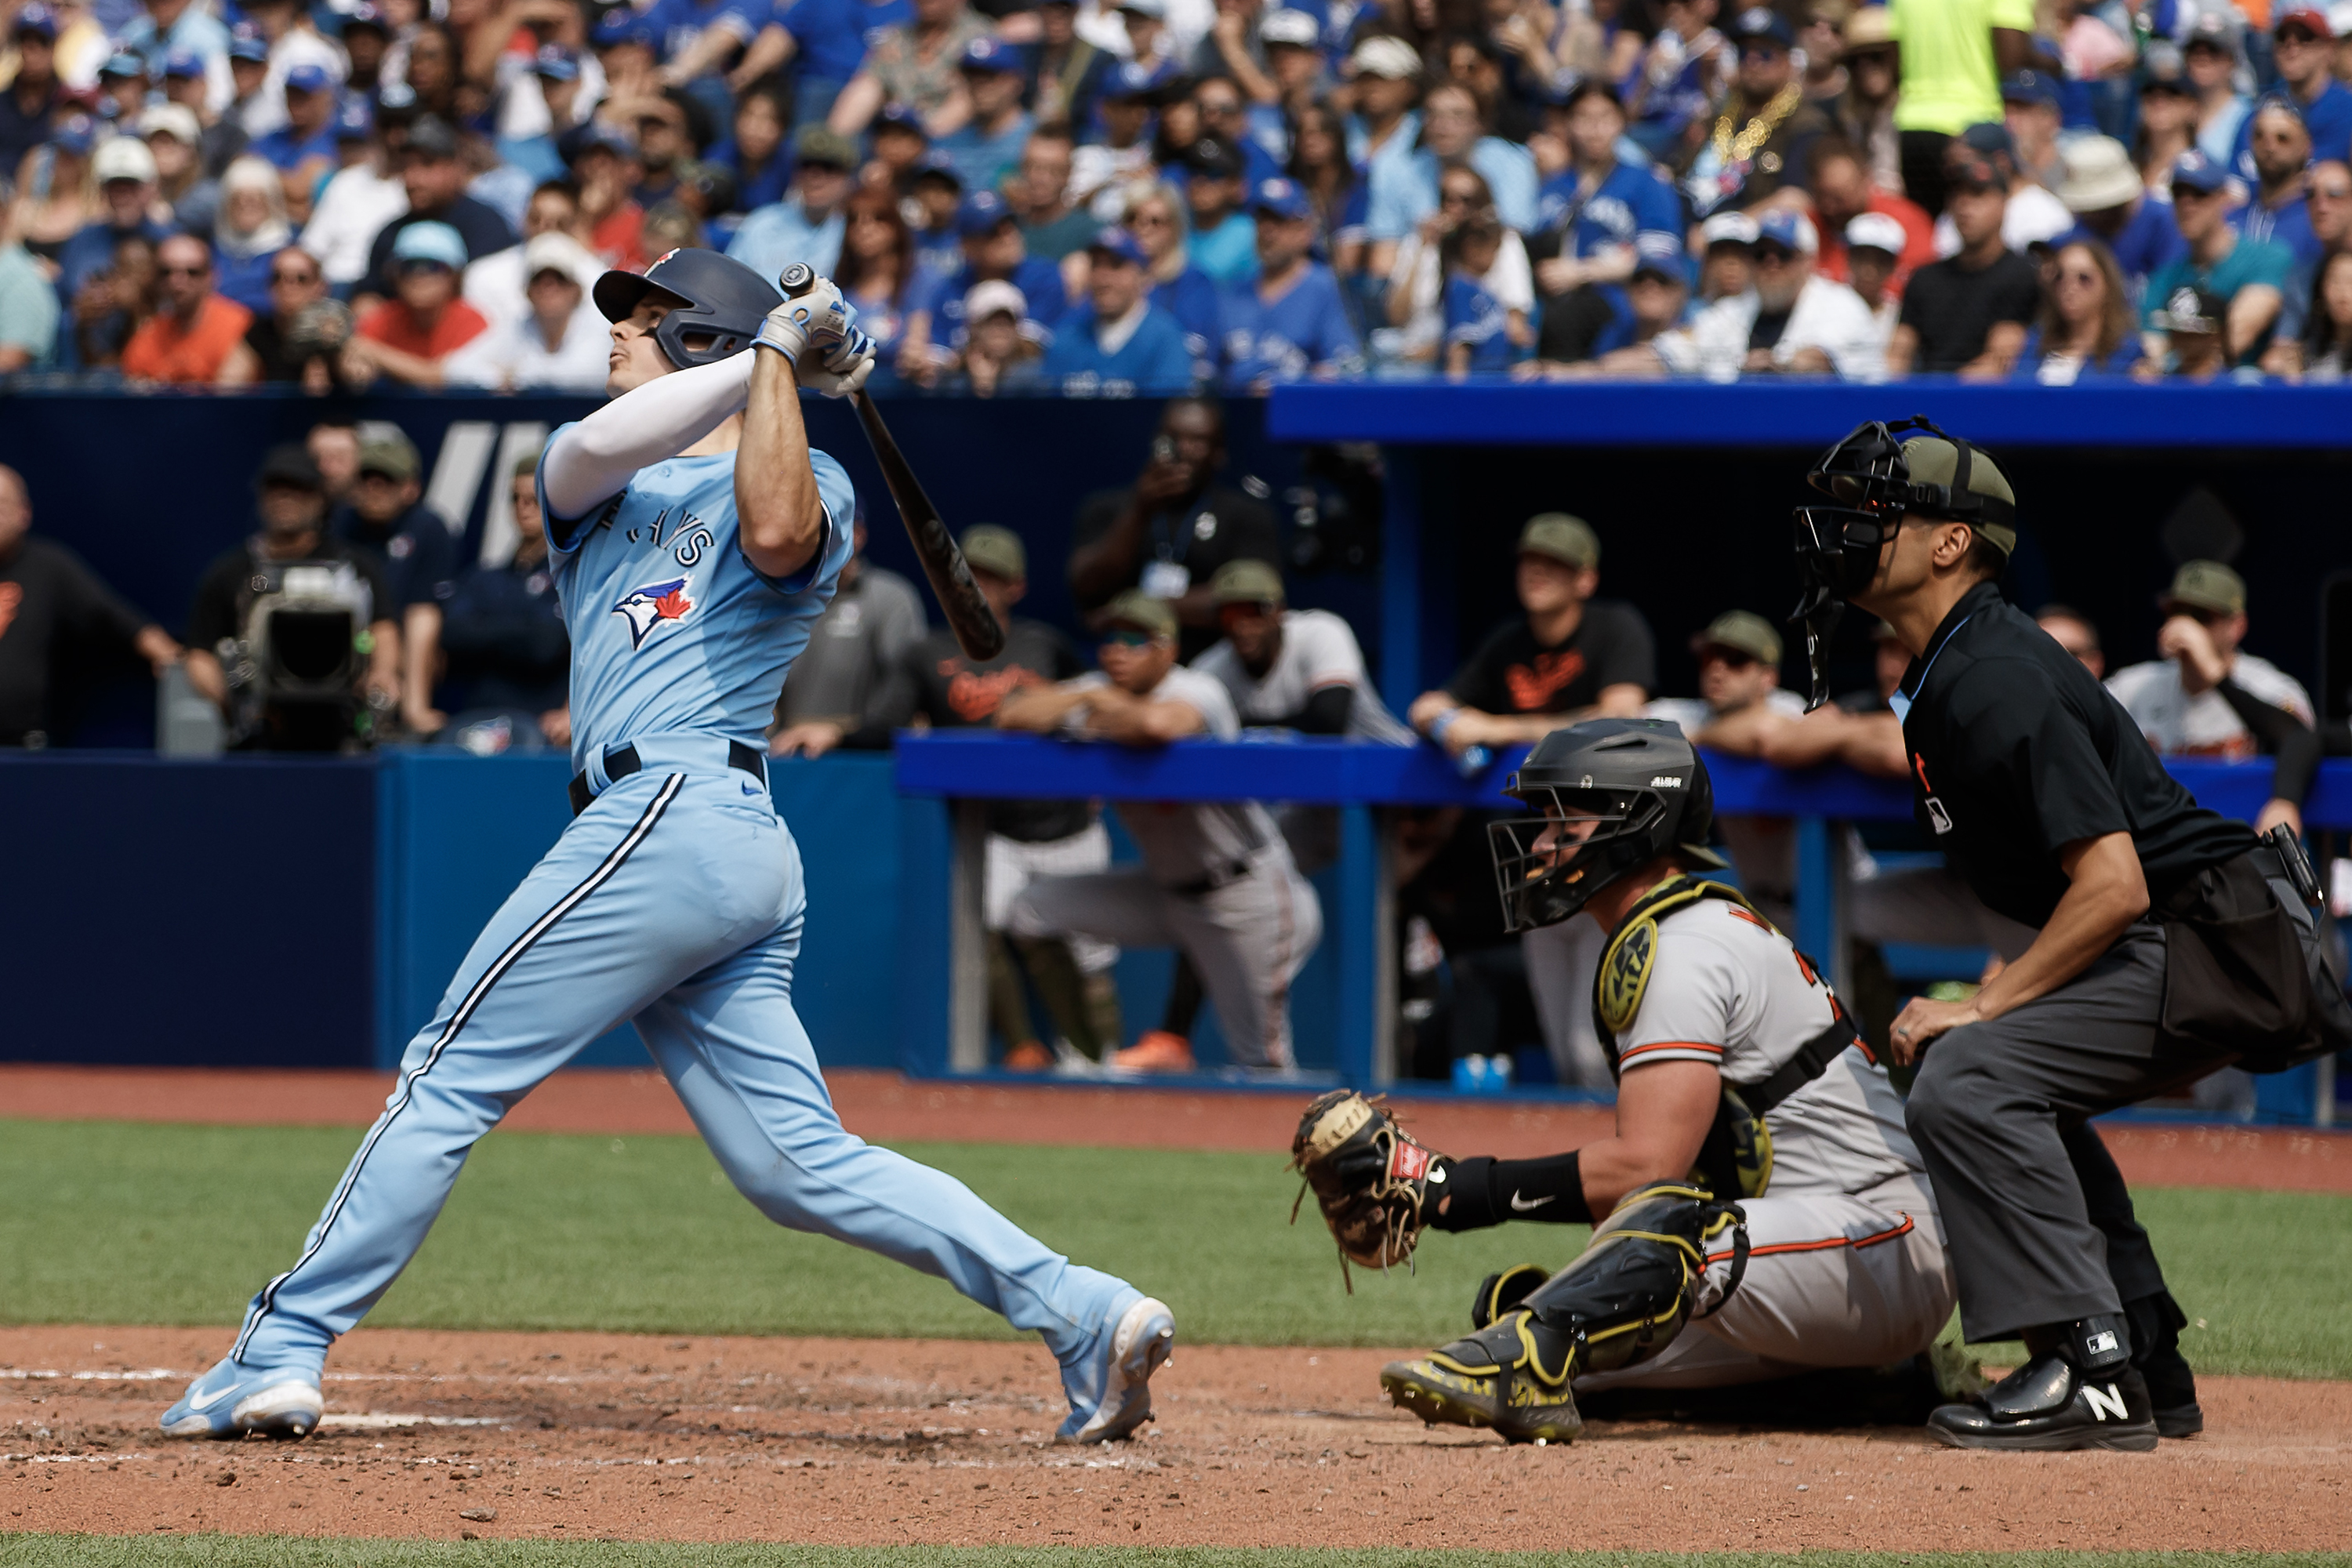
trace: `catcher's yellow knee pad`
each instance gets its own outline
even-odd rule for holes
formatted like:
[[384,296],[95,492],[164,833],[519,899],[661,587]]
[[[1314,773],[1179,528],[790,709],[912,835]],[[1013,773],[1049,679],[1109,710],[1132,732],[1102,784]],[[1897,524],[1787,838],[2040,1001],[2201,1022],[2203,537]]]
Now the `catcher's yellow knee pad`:
[[1734,1289],[1746,1256],[1744,1215],[1736,1205],[1720,1204],[1703,1189],[1677,1183],[1661,1183],[1630,1193],[1596,1228],[1584,1253],[1521,1300],[1542,1338],[1553,1335],[1576,1346],[1574,1374],[1608,1371],[1650,1359],[1659,1353],[1682,1331],[1695,1311],[1708,1237],[1728,1227],[1736,1229]]

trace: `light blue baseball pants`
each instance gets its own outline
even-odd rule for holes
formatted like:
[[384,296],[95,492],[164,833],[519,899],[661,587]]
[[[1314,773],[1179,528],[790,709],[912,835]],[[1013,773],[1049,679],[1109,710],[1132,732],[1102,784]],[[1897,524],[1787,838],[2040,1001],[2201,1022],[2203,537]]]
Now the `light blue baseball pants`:
[[849,1134],[840,1124],[790,994],[805,902],[800,856],[764,788],[724,767],[672,767],[648,757],[647,769],[614,784],[577,817],[478,938],[428,1025],[411,1041],[385,1110],[365,1137],[294,1265],[253,1298],[233,1354],[247,1365],[320,1369],[329,1347],[379,1300],[420,1247],[473,1145],[535,1086],[610,1027],[632,1018],[725,1171],[748,1199],[781,1226],[844,1239],[935,1276],[1044,1341],[1066,1364],[1085,1347],[1124,1282],[1066,1260],[1001,1216],[959,1181]]

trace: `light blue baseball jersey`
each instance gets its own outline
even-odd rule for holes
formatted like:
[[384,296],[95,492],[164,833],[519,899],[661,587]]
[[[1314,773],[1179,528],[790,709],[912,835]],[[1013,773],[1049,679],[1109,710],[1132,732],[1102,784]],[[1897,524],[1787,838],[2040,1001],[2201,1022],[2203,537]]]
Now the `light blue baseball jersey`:
[[786,672],[804,647],[853,551],[854,489],[839,462],[814,449],[810,457],[826,516],[825,534],[813,561],[789,579],[766,578],[741,553],[734,494],[735,454],[669,458],[636,471],[626,489],[576,522],[561,546],[552,539],[564,529],[546,502],[544,462],[539,477],[541,514],[549,519],[556,584],[572,643],[571,693],[573,766],[582,769],[590,756],[643,735],[700,732],[761,745]]

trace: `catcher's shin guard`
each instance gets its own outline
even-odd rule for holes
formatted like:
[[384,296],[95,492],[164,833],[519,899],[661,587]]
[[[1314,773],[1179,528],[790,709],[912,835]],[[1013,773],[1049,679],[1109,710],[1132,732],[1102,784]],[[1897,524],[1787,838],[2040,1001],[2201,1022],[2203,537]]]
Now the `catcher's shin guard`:
[[1629,1194],[1596,1230],[1588,1249],[1556,1275],[1526,1293],[1523,1268],[1489,1279],[1473,1308],[1477,1331],[1419,1359],[1385,1367],[1381,1380],[1393,1403],[1430,1422],[1491,1428],[1513,1441],[1570,1441],[1582,1430],[1571,1387],[1574,1377],[1646,1361],[1664,1349],[1693,1317],[1708,1233],[1727,1224],[1736,1226],[1734,1275],[1724,1295],[1736,1289],[1747,1258],[1744,1215],[1737,1205],[1718,1204],[1701,1188],[1661,1183]]

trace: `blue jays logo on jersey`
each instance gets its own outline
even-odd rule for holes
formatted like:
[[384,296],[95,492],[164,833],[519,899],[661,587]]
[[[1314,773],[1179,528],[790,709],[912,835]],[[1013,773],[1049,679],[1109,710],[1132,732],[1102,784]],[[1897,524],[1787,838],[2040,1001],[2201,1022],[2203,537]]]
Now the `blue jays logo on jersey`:
[[682,577],[635,587],[613,606],[613,613],[623,616],[629,623],[634,648],[641,647],[646,638],[659,623],[684,619],[696,606],[687,592],[692,579]]

